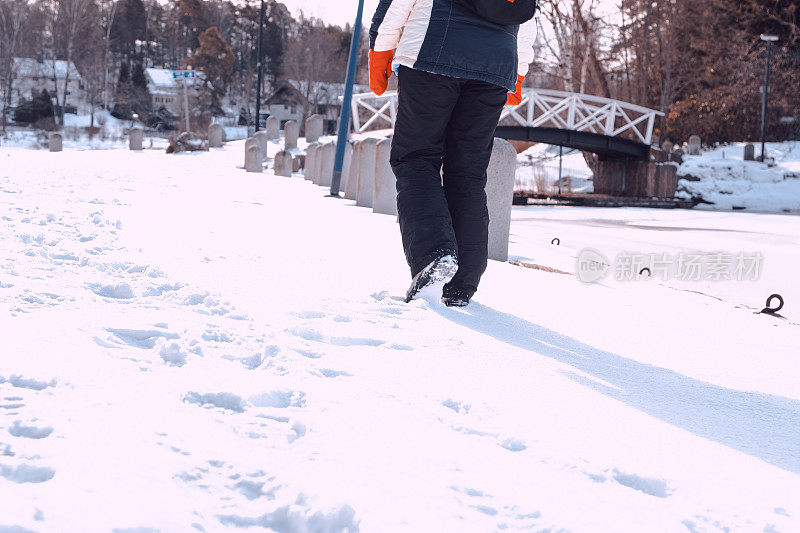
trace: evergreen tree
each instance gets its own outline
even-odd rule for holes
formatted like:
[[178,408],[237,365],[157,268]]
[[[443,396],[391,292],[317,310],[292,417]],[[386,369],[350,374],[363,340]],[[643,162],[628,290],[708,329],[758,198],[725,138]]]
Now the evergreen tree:
[[115,95],[115,101],[112,113],[112,116],[122,119],[128,119],[132,118],[132,110],[133,92],[130,80],[130,68],[127,62],[123,61],[121,65]]

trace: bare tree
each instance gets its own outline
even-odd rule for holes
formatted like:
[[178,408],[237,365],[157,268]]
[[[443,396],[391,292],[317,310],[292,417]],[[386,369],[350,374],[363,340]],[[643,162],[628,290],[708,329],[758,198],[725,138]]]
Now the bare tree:
[[27,2],[23,0],[6,0],[0,6],[0,82],[0,89],[2,93],[2,107],[0,111],[0,116],[3,131],[6,131],[7,114],[10,108],[14,85],[16,79],[18,66],[15,58],[20,55],[20,51],[22,47],[29,11]]

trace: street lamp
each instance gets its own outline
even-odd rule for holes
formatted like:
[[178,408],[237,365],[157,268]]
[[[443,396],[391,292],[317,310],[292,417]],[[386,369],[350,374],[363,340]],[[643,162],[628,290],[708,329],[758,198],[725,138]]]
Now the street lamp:
[[761,145],[761,161],[765,163],[766,159],[765,145],[766,141],[767,117],[767,110],[769,90],[771,53],[772,43],[776,42],[779,40],[778,36],[770,34],[762,34],[760,37],[761,40],[767,43],[767,56],[765,78],[765,82],[763,90],[762,105]]
[[258,132],[260,128],[260,102],[262,86],[263,62],[262,53],[263,55],[263,26],[265,11],[265,4],[264,0],[261,0],[260,10],[258,42],[257,73],[256,106],[255,132]]
[[364,0],[359,0],[356,19],[353,30],[346,79],[339,125],[333,173],[329,196],[339,198],[339,192],[345,152],[345,146],[349,135],[351,103],[358,59],[358,54],[361,37],[362,19]]

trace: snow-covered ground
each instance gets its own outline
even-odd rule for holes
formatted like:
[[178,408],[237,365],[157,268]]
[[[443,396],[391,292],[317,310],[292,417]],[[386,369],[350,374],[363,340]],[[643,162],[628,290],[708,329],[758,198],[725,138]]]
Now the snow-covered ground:
[[[679,211],[524,208],[515,210],[511,251],[515,258],[573,273],[576,253],[589,246],[611,258],[617,253],[720,249],[764,253],[761,282],[700,283],[664,281],[581,283],[574,276],[492,262],[474,302],[462,311],[443,308],[433,291],[408,305],[401,302],[409,278],[394,217],[375,215],[301,179],[244,173],[242,142],[209,152],[168,156],[162,152],[114,150],[52,153],[0,148],[0,531],[234,531],[242,529],[285,531],[798,531],[800,525],[800,372],[796,273],[800,236],[797,217]],[[785,320],[754,313],[767,291],[786,296]]]
[[[758,161],[743,161],[745,143],[735,143],[703,152],[700,156],[685,156],[678,173],[680,179],[677,196],[683,198],[701,198],[711,204],[700,204],[700,208],[719,210],[745,209],[751,211],[800,213],[800,142],[792,141],[781,143],[767,143],[766,149],[768,157],[774,158],[774,167]],[[760,144],[756,149],[756,156],[760,156]]]

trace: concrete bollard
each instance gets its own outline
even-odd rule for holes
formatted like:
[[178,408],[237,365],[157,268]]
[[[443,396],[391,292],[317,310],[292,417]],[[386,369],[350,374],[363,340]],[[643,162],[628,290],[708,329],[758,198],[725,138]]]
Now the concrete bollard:
[[290,120],[285,123],[284,128],[284,134],[285,138],[284,143],[284,150],[289,151],[297,148],[297,143],[299,135],[299,126],[297,122],[292,120]]
[[376,149],[376,165],[374,182],[373,205],[373,211],[380,214],[397,215],[397,201],[396,178],[392,170],[390,163],[390,156],[392,141],[391,137],[378,141]]
[[312,143],[307,147],[306,152],[306,159],[304,171],[304,179],[313,182],[315,179],[314,173],[315,169],[316,159],[319,152],[320,143]]
[[250,145],[246,150],[246,154],[245,171],[250,172],[261,173],[263,169],[262,165],[263,159],[261,150],[256,141],[256,143]]
[[517,153],[513,146],[506,140],[495,138],[491,157],[487,172],[487,184],[486,188],[487,200],[490,221],[489,226],[489,259],[506,262],[508,259],[508,253],[514,185],[516,177]]
[[751,143],[747,143],[744,148],[744,152],[743,157],[744,161],[755,161],[755,146]]
[[286,151],[280,151],[275,155],[274,162],[274,172],[276,176],[290,177],[292,176],[293,162],[292,154]]
[[50,152],[61,152],[63,148],[63,138],[61,134],[56,132],[50,132],[48,138],[48,146]]
[[700,155],[701,149],[701,137],[694,135],[690,137],[689,141],[688,154],[696,156]]
[[323,133],[323,127],[324,125],[322,116],[318,114],[314,114],[307,118],[305,122],[305,138],[308,143],[317,142]]
[[129,132],[129,149],[133,151],[141,151],[143,144],[143,129],[136,127],[138,128],[131,128]]
[[351,200],[356,200],[357,198],[359,182],[359,162],[362,143],[364,141],[358,141],[353,144],[349,167],[347,167],[347,178],[344,188],[345,198]]
[[268,136],[263,130],[255,133],[252,137],[258,142],[262,155],[262,160],[265,160],[267,157],[269,141]]
[[316,152],[314,161],[313,178],[313,184],[318,185],[320,184],[324,145],[318,142],[318,147]]
[[260,141],[254,136],[246,140],[245,145],[245,168],[247,168],[248,160],[248,155],[250,147],[255,147],[258,151],[260,157],[263,162],[263,155]]
[[219,124],[210,124],[208,128],[208,136],[209,148],[218,148],[222,147],[223,139],[223,127]]
[[321,159],[319,185],[325,187],[330,187],[332,180],[336,149],[336,143],[331,142],[323,145],[321,152]]
[[358,164],[359,181],[356,201],[356,205],[371,208],[373,199],[375,182],[376,159],[378,139],[372,138],[366,138],[362,143]]
[[348,141],[345,146],[345,150],[343,163],[340,183],[339,190],[341,194],[346,190],[347,184],[351,170],[352,166],[353,144]]
[[280,140],[280,120],[275,117],[267,117],[265,126],[265,131],[268,140]]

